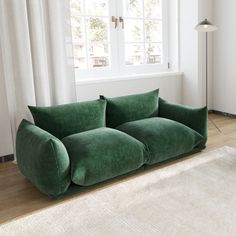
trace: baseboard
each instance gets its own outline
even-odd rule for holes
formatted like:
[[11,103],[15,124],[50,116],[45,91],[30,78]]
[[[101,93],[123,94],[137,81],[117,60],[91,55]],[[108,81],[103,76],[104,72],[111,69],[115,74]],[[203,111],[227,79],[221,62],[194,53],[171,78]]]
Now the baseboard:
[[236,115],[228,113],[215,110],[209,110],[209,112],[208,110],[209,114],[217,114],[228,117],[235,118],[236,118]]
[[0,163],[12,161],[14,161],[14,155],[12,154],[4,156],[0,156]]

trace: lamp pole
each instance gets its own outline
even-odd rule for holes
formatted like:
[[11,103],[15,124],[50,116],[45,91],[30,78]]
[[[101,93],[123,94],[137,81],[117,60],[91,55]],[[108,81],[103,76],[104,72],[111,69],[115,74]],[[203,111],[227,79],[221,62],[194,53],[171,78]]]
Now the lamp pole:
[[206,105],[208,108],[208,35],[207,34],[209,33],[206,32]]
[[[197,30],[199,32],[205,32],[206,34],[206,69],[205,67],[206,72],[205,76],[206,88],[205,94],[206,96],[205,103],[206,101],[206,106],[208,109],[208,32],[212,32],[218,29],[217,28],[216,26],[215,26],[210,22],[206,19],[205,19],[195,26],[195,30]],[[209,119],[213,125],[217,128],[220,133],[221,131],[214,122],[214,121],[209,118]]]

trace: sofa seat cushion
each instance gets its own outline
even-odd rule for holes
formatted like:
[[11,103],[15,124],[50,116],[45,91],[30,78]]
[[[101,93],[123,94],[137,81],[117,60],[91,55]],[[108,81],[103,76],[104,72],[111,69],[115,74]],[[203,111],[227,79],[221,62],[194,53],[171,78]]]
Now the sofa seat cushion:
[[198,133],[192,129],[178,122],[163,118],[152,118],[136,121],[124,123],[124,124],[117,127],[117,129],[126,133],[140,141],[145,144],[149,154],[149,156],[147,159],[147,164],[154,164],[185,153],[192,151],[204,138]]
[[104,127],[68,136],[62,139],[63,142],[68,152],[71,163],[71,172],[72,180],[75,184],[83,186],[89,186],[126,173],[141,167],[145,162],[144,156],[145,146],[139,141],[128,135],[117,130]]

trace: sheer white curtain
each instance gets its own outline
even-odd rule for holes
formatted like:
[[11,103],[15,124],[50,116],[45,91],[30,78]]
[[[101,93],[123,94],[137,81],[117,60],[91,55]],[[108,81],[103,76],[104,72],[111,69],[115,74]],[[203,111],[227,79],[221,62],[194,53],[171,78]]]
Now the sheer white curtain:
[[0,56],[2,60],[2,75],[5,81],[8,106],[11,119],[13,138],[15,137],[16,130],[22,118],[31,119],[27,106],[32,105],[44,106],[68,103],[76,101],[76,91],[73,64],[73,53],[71,39],[69,0],[0,0]]

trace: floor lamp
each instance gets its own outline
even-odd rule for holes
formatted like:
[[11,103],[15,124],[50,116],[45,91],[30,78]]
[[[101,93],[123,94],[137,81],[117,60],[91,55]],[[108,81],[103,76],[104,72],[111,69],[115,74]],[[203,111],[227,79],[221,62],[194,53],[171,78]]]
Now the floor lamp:
[[[195,30],[198,30],[196,31],[205,33],[206,37],[206,73],[205,77],[206,85],[206,93],[205,91],[206,99],[206,105],[208,108],[208,32],[212,32],[217,30],[217,27],[215,26],[210,22],[206,19],[204,19],[204,20],[200,22],[195,26]],[[210,120],[214,126],[218,129],[219,132],[221,132],[221,131],[214,122],[210,119]]]

